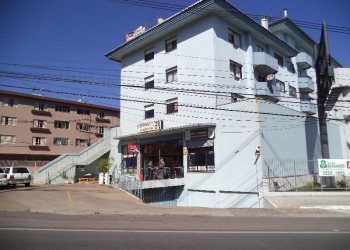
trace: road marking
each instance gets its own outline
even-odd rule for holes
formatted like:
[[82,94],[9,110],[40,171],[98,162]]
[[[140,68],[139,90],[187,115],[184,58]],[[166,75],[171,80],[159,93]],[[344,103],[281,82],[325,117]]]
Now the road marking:
[[68,199],[70,202],[71,204],[72,200],[70,194],[70,192],[68,191],[66,191]]
[[334,205],[310,205],[308,206],[302,206],[299,208],[306,209],[319,209],[336,210],[350,210],[350,206]]
[[190,233],[195,234],[350,234],[350,231],[335,231],[331,230],[327,231],[214,231],[210,230],[206,231],[182,230],[142,230],[138,230],[106,229],[64,229],[36,228],[0,228],[0,231],[37,231],[60,232],[99,232],[106,233],[104,232],[111,233],[161,233],[165,234],[170,233],[186,234]]

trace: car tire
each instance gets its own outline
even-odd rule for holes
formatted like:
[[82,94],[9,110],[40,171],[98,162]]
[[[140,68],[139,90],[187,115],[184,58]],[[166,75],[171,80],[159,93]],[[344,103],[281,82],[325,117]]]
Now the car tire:
[[30,183],[25,183],[26,188],[27,187],[30,187]]

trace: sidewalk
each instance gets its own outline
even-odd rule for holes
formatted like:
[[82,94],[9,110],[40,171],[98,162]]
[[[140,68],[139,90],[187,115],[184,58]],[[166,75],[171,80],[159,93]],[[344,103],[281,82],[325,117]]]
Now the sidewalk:
[[[187,215],[210,216],[230,216],[253,217],[257,216],[262,217],[274,217],[278,216],[283,217],[349,217],[350,213],[343,213],[340,211],[336,211],[320,209],[301,209],[297,206],[285,206],[280,208],[260,209],[224,209],[188,207],[165,207],[148,205],[143,203],[136,198],[120,189],[115,189],[105,186],[101,186],[97,184],[71,184],[69,185],[51,185],[35,186],[27,188],[23,187],[19,187],[15,189],[10,189],[0,190],[0,212],[19,212],[52,213],[73,215],[86,214],[108,214],[131,215]],[[290,198],[287,204],[295,204],[294,199]],[[349,205],[346,200],[345,204]]]

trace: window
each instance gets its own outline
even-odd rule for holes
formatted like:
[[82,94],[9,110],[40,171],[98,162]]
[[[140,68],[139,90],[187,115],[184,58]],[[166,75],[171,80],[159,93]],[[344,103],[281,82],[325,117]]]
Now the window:
[[54,145],[59,146],[68,146],[69,144],[69,138],[54,138]]
[[145,109],[145,119],[149,119],[154,117],[154,104],[150,104],[152,105],[148,105],[144,107]]
[[144,55],[144,59],[146,62],[150,60],[154,59],[154,49],[152,48],[145,50]]
[[230,43],[232,43],[235,47],[239,47],[240,49],[241,45],[241,35],[237,33],[230,29],[229,30],[228,35],[228,39]]
[[171,68],[167,70],[166,71],[166,81],[167,83],[175,81],[177,81],[177,67],[172,67],[174,68]]
[[242,79],[242,65],[239,64],[235,62],[230,60],[230,70],[231,74],[233,74],[236,79]]
[[98,118],[103,119],[105,117],[105,113],[102,111],[101,110],[98,114]]
[[84,109],[78,108],[77,110],[77,114],[86,115],[90,115],[90,110],[86,109]]
[[33,127],[36,128],[46,128],[47,126],[47,122],[43,120],[33,120]]
[[70,111],[70,107],[68,106],[56,105],[55,110],[57,112],[62,112],[69,113]]
[[231,93],[231,102],[233,103],[238,102],[238,101],[243,99],[245,97],[243,96],[235,93]]
[[256,45],[256,51],[259,52],[264,52],[264,49],[261,45],[257,44]]
[[14,107],[16,106],[16,100],[12,98],[5,98],[3,104],[3,106]]
[[144,77],[145,86],[145,90],[151,89],[154,88],[154,75],[150,75],[152,76],[149,76],[145,78]]
[[279,80],[276,80],[276,87],[279,91],[284,92],[285,92],[285,83]]
[[96,129],[96,132],[99,134],[103,134],[104,132],[104,127],[100,126],[99,125]]
[[189,148],[188,151],[189,152],[188,159],[188,172],[215,172],[214,150],[214,149],[213,145],[209,147],[205,147]]
[[33,137],[33,139],[32,144],[38,146],[42,146],[46,145],[46,138],[42,137]]
[[178,38],[175,37],[171,38],[165,41],[165,48],[166,52],[169,52],[176,49],[177,47],[177,39]]
[[296,88],[291,86],[289,86],[289,95],[292,97],[297,97]]
[[85,132],[90,131],[90,125],[85,123],[77,123],[77,130],[82,131],[80,132]]
[[177,113],[178,111],[178,99],[176,98],[172,98],[174,99],[170,99],[166,101],[166,114],[168,114]]
[[60,129],[69,129],[69,122],[67,121],[55,121],[54,123],[54,127]]
[[43,103],[35,103],[34,108],[34,110],[42,111],[46,111],[46,105]]
[[276,53],[274,53],[274,57],[277,59],[278,63],[279,66],[283,67],[284,66],[283,61],[283,57]]
[[16,136],[12,135],[1,135],[0,138],[0,143],[3,144],[15,144],[16,140]]
[[291,61],[287,61],[287,67],[288,71],[289,71],[294,74],[296,73],[294,65]]
[[17,118],[11,117],[2,116],[1,119],[1,124],[3,125],[12,126],[16,126],[17,124]]
[[83,139],[77,138],[76,141],[76,146],[85,147],[88,145],[88,140],[87,139]]

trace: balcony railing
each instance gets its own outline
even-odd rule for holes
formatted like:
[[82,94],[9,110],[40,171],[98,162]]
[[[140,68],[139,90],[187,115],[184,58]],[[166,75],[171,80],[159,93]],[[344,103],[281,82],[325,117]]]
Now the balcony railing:
[[32,127],[30,128],[31,132],[38,133],[52,134],[51,133],[51,132],[49,128],[36,127]]
[[312,115],[312,114],[316,114],[317,112],[317,106],[314,102],[313,104],[310,100],[302,100],[300,103],[300,111],[304,113]]
[[29,145],[29,149],[37,151],[50,151],[50,150],[49,146],[43,145]]
[[46,110],[40,110],[32,109],[31,111],[33,115],[48,116],[52,116],[51,112]]
[[281,91],[277,89],[276,85],[268,82],[256,82],[256,96],[258,96],[264,99],[266,99],[273,102],[278,102],[281,95]]
[[257,73],[260,74],[265,75],[274,74],[278,72],[278,60],[273,57],[265,52],[254,52],[253,57],[254,66]]
[[304,92],[314,92],[315,88],[315,87],[314,83],[310,77],[299,77],[298,79],[299,89]]
[[97,116],[96,118],[96,122],[103,123],[111,123],[111,120],[108,118],[102,118]]
[[298,67],[298,68],[303,69],[307,69],[311,67],[312,65],[312,59],[310,55],[309,55],[305,52],[300,52],[296,57],[296,63]]

